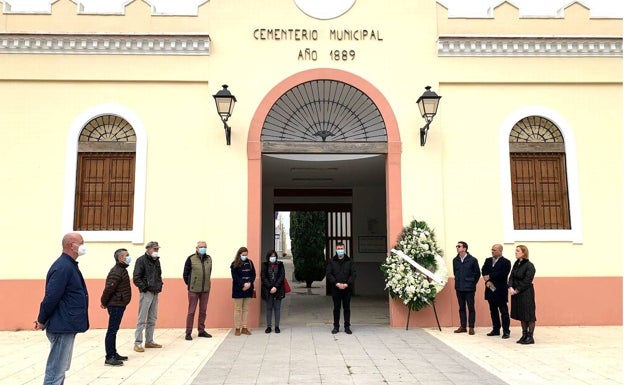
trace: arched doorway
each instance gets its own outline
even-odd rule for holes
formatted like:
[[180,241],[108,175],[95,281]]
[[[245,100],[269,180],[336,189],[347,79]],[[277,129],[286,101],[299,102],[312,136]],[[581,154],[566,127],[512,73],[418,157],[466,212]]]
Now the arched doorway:
[[[384,254],[402,229],[400,158],[401,147],[397,123],[393,112],[384,96],[369,82],[348,72],[331,69],[315,69],[296,74],[284,80],[268,93],[259,106],[251,123],[248,140],[248,245],[251,249],[264,250],[269,243],[263,238],[262,228],[271,228],[274,207],[265,200],[267,178],[274,178],[279,168],[298,168],[313,173],[325,173],[329,169],[340,174],[337,178],[320,177],[316,179],[305,176],[306,182],[315,182],[304,186],[282,179],[270,185],[271,190],[279,185],[289,190],[303,190],[303,194],[309,194],[311,190],[325,190],[317,196],[332,195],[335,190],[344,190],[355,184],[344,179],[360,175],[369,180],[375,180],[374,173],[380,172],[381,197],[377,202],[382,211],[383,226],[381,230],[374,227],[380,222],[373,218],[364,220],[373,235],[356,236],[358,252],[365,253],[371,251]],[[293,162],[318,162],[313,166],[301,166]],[[371,267],[365,274],[375,274],[375,268]],[[269,173],[263,173],[263,168],[271,169]],[[345,203],[339,199],[333,203]],[[342,183],[333,183],[338,178]],[[280,158],[289,162],[279,162]]]

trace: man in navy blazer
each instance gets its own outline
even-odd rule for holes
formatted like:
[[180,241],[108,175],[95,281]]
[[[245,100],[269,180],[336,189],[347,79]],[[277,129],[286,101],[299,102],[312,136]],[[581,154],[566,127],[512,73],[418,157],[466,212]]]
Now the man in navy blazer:
[[77,258],[86,254],[86,246],[82,237],[79,233],[73,232],[65,235],[62,240],[62,254],[51,266],[46,276],[45,293],[35,325],[35,330],[45,330],[51,349],[47,360],[43,385],[50,385],[63,384],[65,379],[65,373],[70,367],[74,342],[76,334],[84,332],[89,329],[88,308],[88,293],[86,285],[78,266]]
[[[453,332],[456,333],[464,333],[468,332],[469,335],[475,335],[474,329],[476,316],[475,305],[475,298],[476,286],[479,280],[480,274],[478,260],[468,252],[468,244],[462,241],[458,241],[456,246],[458,255],[453,259],[453,269],[455,280],[455,287],[459,308],[459,313],[460,327]],[[468,310],[468,318],[466,312],[466,307]]]
[[494,244],[491,249],[492,257],[486,259],[481,270],[485,285],[485,299],[488,301],[489,305],[493,328],[491,332],[487,333],[488,336],[496,336],[500,335],[500,330],[502,325],[503,334],[501,338],[506,339],[510,337],[510,320],[507,303],[508,299],[507,281],[511,268],[511,262],[502,255],[503,246],[499,244]]

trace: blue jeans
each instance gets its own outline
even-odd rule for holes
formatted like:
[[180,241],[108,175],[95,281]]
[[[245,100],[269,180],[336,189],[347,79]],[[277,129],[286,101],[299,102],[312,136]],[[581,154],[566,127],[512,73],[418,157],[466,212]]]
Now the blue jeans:
[[109,320],[108,327],[105,337],[105,343],[106,359],[114,357],[117,352],[116,347],[116,336],[119,329],[122,318],[126,307],[112,306],[108,306],[107,308],[109,316]]
[[76,333],[54,333],[46,331],[46,335],[51,344],[51,349],[47,361],[43,385],[63,385],[65,378],[65,373],[70,367],[75,337]]

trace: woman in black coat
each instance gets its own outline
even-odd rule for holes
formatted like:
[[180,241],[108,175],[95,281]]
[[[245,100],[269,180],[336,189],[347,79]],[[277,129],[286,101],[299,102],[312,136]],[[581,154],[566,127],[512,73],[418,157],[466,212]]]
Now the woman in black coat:
[[271,250],[265,255],[265,260],[262,265],[261,273],[262,289],[262,297],[266,302],[266,315],[267,327],[264,332],[269,334],[272,330],[272,324],[273,314],[275,314],[275,333],[280,333],[279,327],[281,311],[281,301],[285,296],[285,290],[284,286],[285,272],[284,264],[277,260],[277,254],[275,250]]
[[516,342],[523,344],[534,344],[533,332],[535,327],[536,319],[535,290],[534,292],[533,281],[536,271],[534,266],[529,260],[529,252],[527,247],[523,245],[518,245],[515,252],[516,260],[513,266],[509,277],[508,288],[511,299],[511,318],[521,321],[522,331],[522,337]]

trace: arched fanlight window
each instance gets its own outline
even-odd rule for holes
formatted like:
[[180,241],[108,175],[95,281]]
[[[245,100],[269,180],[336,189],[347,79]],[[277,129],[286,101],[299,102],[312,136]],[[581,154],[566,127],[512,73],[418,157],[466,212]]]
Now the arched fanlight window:
[[131,125],[124,119],[115,115],[102,115],[93,119],[86,124],[80,133],[78,147],[74,220],[74,230],[97,231],[107,230],[112,231],[132,230],[133,218],[136,151],[136,135]]
[[560,130],[549,120],[539,116],[530,116],[522,119],[515,124],[510,133],[509,138],[511,180],[514,229],[519,230],[548,229],[571,229],[564,139]]

